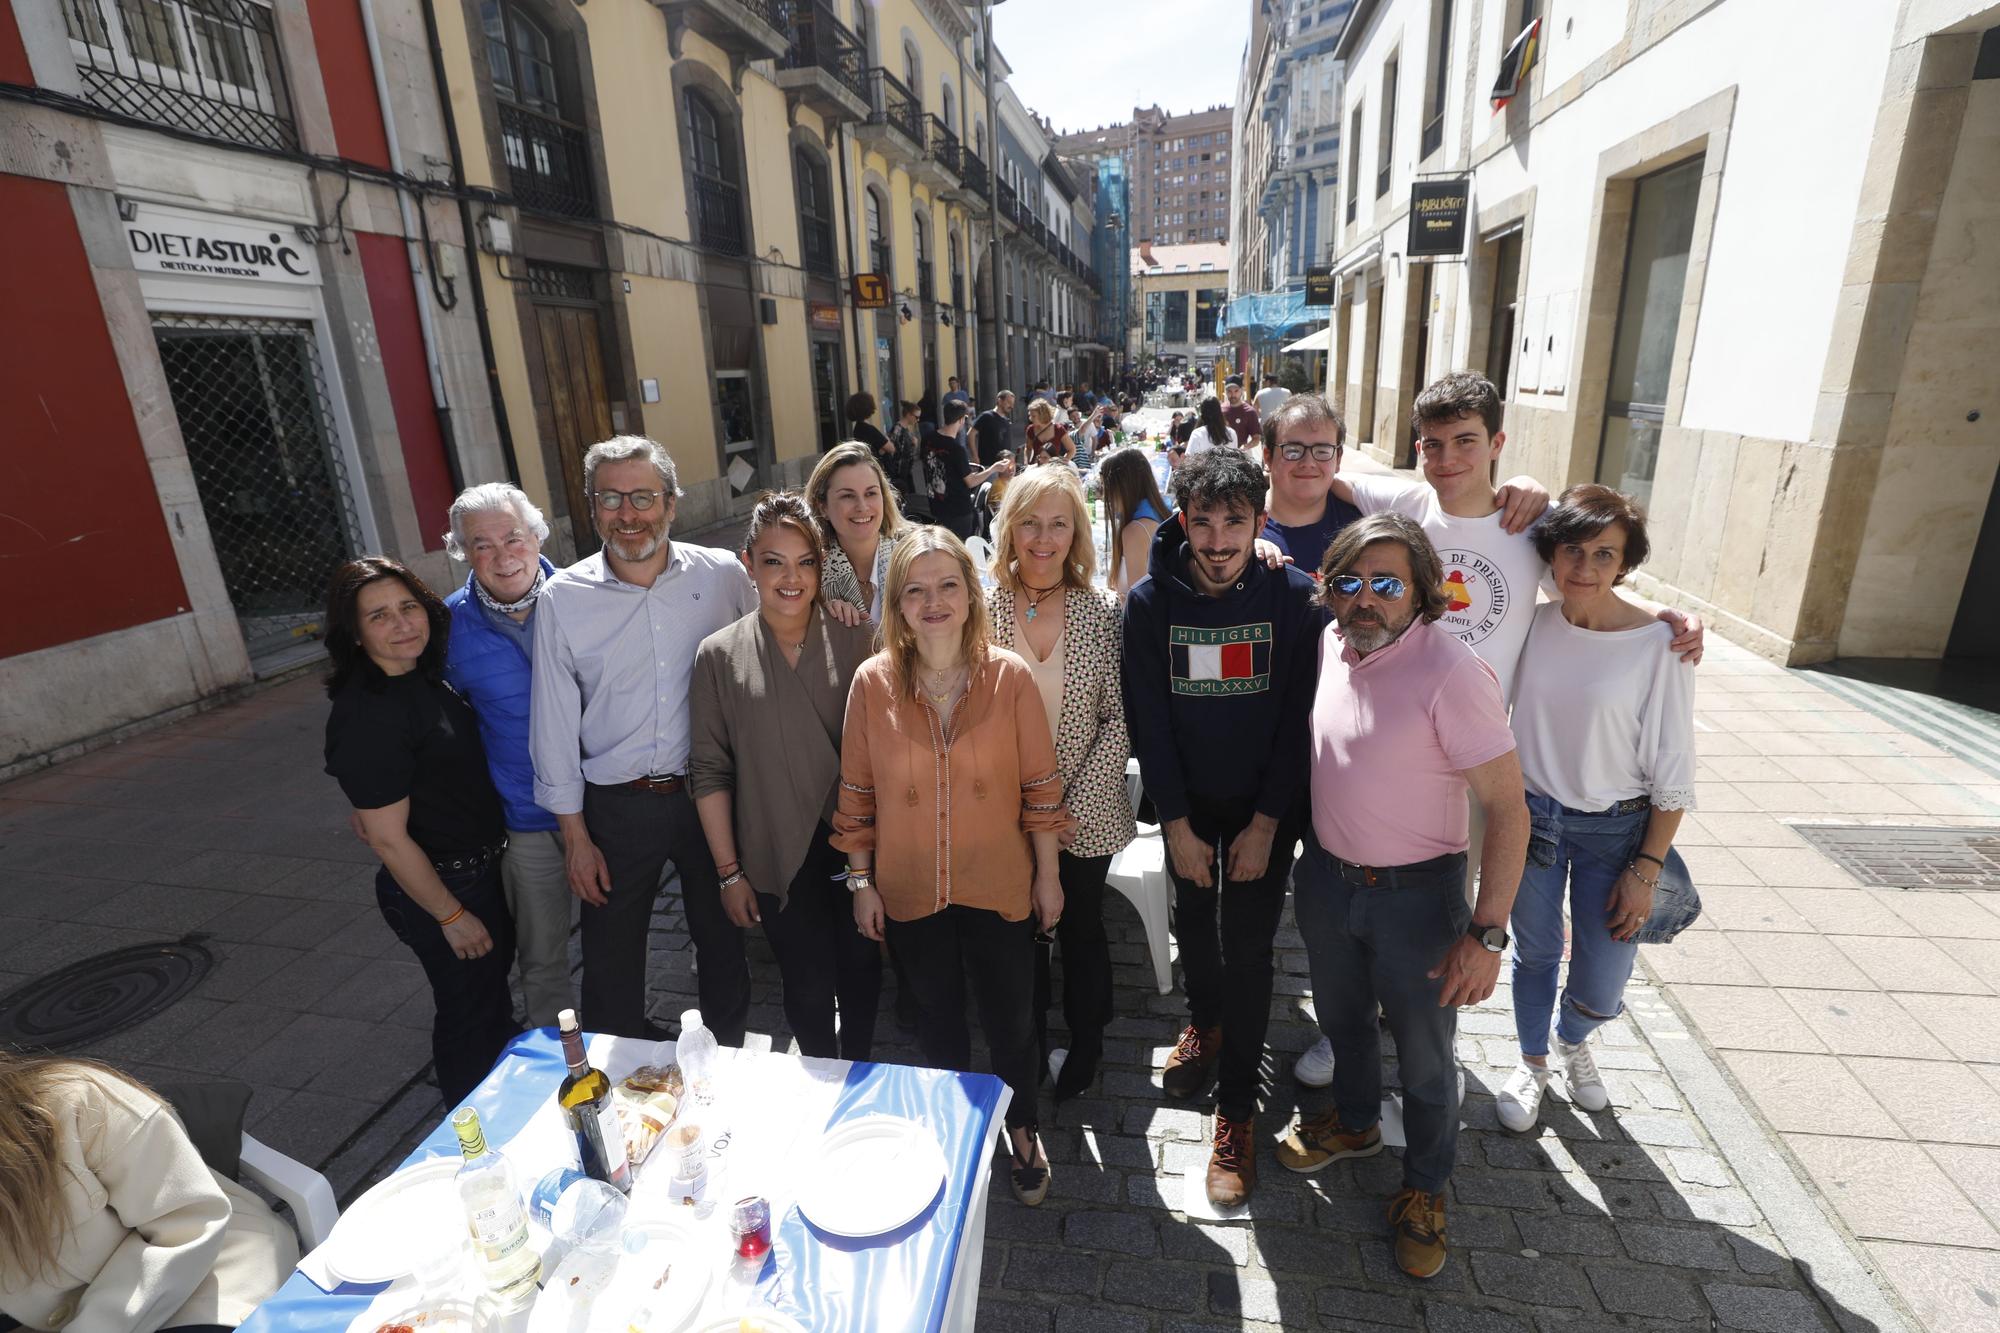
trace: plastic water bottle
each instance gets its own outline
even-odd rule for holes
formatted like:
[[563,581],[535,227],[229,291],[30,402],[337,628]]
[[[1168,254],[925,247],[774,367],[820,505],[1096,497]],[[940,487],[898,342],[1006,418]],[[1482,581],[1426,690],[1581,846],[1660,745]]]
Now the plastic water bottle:
[[529,1200],[532,1217],[551,1233],[555,1243],[544,1260],[544,1270],[551,1273],[564,1255],[578,1247],[615,1255],[620,1245],[629,1200],[622,1192],[571,1167],[558,1167],[545,1174],[536,1185]]
[[714,1082],[719,1058],[719,1044],[715,1036],[704,1024],[698,1009],[689,1009],[681,1015],[682,1031],[676,1045],[676,1060],[681,1070],[687,1092],[697,1105],[707,1106],[713,1103],[715,1092]]

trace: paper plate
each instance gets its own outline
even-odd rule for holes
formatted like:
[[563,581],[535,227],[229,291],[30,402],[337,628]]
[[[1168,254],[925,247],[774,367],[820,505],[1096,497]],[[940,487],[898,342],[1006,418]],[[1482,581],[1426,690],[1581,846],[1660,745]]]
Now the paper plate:
[[478,1333],[484,1326],[470,1302],[457,1298],[426,1298],[413,1293],[404,1293],[402,1300],[392,1302],[379,1299],[350,1324],[347,1333],[379,1333],[386,1329],[409,1329],[413,1333]]
[[453,1178],[462,1162],[455,1156],[434,1158],[384,1180],[368,1191],[343,1213],[319,1255],[329,1273],[341,1282],[365,1285],[389,1281],[411,1273],[421,1257],[435,1248],[443,1237],[462,1237],[467,1227]]
[[530,1314],[527,1333],[627,1333],[628,1328],[647,1333],[678,1333],[692,1320],[708,1291],[717,1255],[729,1245],[726,1229],[696,1227],[691,1219],[651,1218],[626,1221],[624,1247],[606,1273],[600,1266],[602,1258],[584,1251],[572,1251],[543,1281],[543,1289]]
[[875,1115],[844,1123],[825,1134],[814,1149],[814,1165],[798,1198],[799,1208],[817,1228],[836,1235],[853,1238],[871,1237],[895,1230],[921,1214],[936,1197],[948,1174],[945,1158],[934,1137],[923,1125],[898,1117]]

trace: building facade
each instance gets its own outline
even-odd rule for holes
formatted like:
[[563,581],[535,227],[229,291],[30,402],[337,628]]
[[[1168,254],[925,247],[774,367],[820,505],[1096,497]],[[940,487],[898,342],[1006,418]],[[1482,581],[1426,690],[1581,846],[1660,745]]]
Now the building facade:
[[[1648,501],[1653,553],[1637,584],[1777,660],[1801,664],[1842,656],[1992,658],[2000,649],[1974,573],[1996,554],[2000,422],[1977,405],[2000,395],[1991,293],[2000,279],[1992,163],[2000,121],[2000,8],[1982,0],[1856,7],[1840,24],[1811,29],[1811,59],[1773,63],[1763,53],[1796,47],[1805,35],[1791,7],[1750,3],[1608,6],[1569,0],[1360,0],[1336,48],[1346,65],[1338,307],[1329,383],[1362,447],[1385,462],[1409,462],[1409,408],[1418,387],[1446,368],[1480,368],[1504,390],[1508,468],[1533,472],[1553,489],[1595,478]],[[1412,182],[1422,178],[1468,201],[1461,263],[1410,258]],[[1495,109],[1504,53],[1535,24],[1540,55],[1513,97]],[[1849,91],[1835,103],[1812,92],[1832,85]],[[1815,106],[1809,132],[1795,112]]]
[[1135,109],[1131,120],[1124,124],[1058,135],[1055,146],[1062,155],[1097,162],[1113,156],[1124,159],[1130,194],[1132,236],[1164,245],[1228,241],[1230,233],[1230,173],[1232,169],[1234,134],[1230,107],[1214,107],[1182,115],[1170,115],[1157,106]]
[[1189,371],[1210,369],[1225,350],[1218,329],[1228,298],[1228,247],[1218,243],[1178,246],[1157,246],[1143,240],[1130,251],[1129,260],[1136,314],[1129,336],[1128,356],[1135,366]]
[[1095,221],[1093,208],[1078,180],[1057,157],[1047,125],[1022,104],[1010,86],[997,89],[999,186],[996,207],[1002,254],[1002,310],[1011,387],[1027,389],[1045,378],[1054,384],[1079,382],[1103,371],[1104,358],[1097,334],[1097,307],[1102,284],[1091,259]]

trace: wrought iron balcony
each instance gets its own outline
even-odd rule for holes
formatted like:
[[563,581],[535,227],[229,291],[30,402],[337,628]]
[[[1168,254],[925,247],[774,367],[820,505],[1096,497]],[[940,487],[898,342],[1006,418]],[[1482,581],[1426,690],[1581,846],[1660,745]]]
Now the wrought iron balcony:
[[196,134],[278,150],[295,150],[299,147],[271,5],[253,0],[150,0],[144,5],[118,0],[60,0],[71,49],[86,100],[108,110]]
[[776,81],[781,88],[800,97],[812,109],[845,121],[860,121],[867,116],[870,104],[865,50],[857,36],[838,21],[830,7],[821,0],[789,0],[788,25],[789,48],[779,60]]
[[582,129],[507,102],[499,102],[498,111],[504,155],[509,168],[511,192],[524,208],[584,219],[596,215],[588,134]]
[[739,256],[746,253],[740,188],[734,184],[709,175],[694,173],[693,177],[696,242],[703,247],[726,255]]
[[949,173],[955,185],[961,178],[962,146],[957,134],[940,118],[934,114],[927,117],[929,135],[928,154],[931,159],[941,164]]
[[923,114],[919,105],[918,124],[920,135],[917,141],[920,151],[910,164],[911,175],[940,193],[956,188],[958,184],[956,161],[958,149],[958,138],[937,116]]
[[963,188],[959,193],[959,197],[967,206],[983,209],[986,203],[988,186],[988,168],[970,146],[962,143],[960,149],[960,177]]
[[788,47],[787,24],[779,10],[789,8],[790,0],[653,0],[668,20],[670,43],[677,58],[680,53],[678,32],[687,28],[699,33],[727,52],[748,59],[782,59]]
[[907,87],[886,69],[878,66],[868,70],[870,108],[867,118],[857,130],[857,136],[865,140],[892,146],[909,162],[922,162],[926,143],[925,128],[920,103]]
[[1007,224],[1019,225],[1019,206],[1017,194],[1010,182],[1003,179],[997,183],[997,205],[1000,218]]

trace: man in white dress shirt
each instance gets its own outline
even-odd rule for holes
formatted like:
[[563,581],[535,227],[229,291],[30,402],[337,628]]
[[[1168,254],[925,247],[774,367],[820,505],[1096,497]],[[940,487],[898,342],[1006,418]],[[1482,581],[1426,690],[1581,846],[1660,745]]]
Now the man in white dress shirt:
[[749,1006],[749,979],[743,939],[722,911],[718,877],[685,782],[691,735],[688,701],[694,658],[701,639],[756,609],[755,589],[735,554],[668,539],[678,490],[675,464],[663,445],[645,437],[621,436],[593,445],[584,458],[586,490],[602,549],[550,578],[538,600],[531,719],[536,802],[558,818],[571,891],[582,901],[582,1020],[586,1029],[646,1037],[647,932],[665,868],[670,862],[679,877],[685,915],[696,953],[700,1009],[705,1023],[724,1044],[741,1045]]

